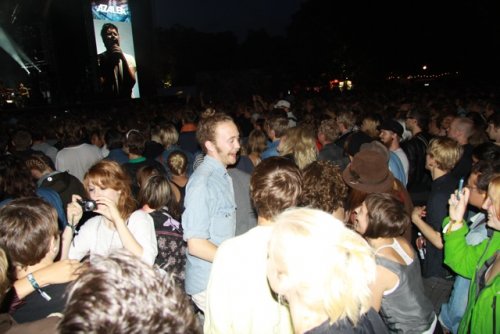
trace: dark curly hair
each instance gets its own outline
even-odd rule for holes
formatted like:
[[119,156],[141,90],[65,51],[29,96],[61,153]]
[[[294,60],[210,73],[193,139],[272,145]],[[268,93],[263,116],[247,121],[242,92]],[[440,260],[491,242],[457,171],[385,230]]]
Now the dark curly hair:
[[307,206],[313,208],[320,209],[326,212],[331,213],[335,211],[339,208],[344,208],[344,204],[347,194],[347,187],[342,178],[341,172],[338,166],[329,161],[314,161],[303,170],[303,190],[299,202],[299,206]]

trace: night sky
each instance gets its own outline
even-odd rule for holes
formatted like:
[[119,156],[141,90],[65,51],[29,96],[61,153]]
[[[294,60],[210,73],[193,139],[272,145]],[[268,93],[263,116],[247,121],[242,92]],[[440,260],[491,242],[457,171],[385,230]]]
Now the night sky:
[[192,27],[200,31],[207,32],[233,31],[240,38],[244,38],[248,30],[266,28],[270,34],[285,34],[285,28],[290,22],[292,14],[298,10],[300,5],[301,0],[217,0],[213,1],[201,0],[155,0],[154,2],[156,15],[155,19],[157,24],[161,26],[168,27],[174,24],[180,24],[187,27]]
[[[498,10],[498,1],[486,1],[482,0],[464,3],[445,1],[381,1],[377,2],[314,0],[315,6],[311,11],[317,10],[317,21],[327,21],[338,30],[343,39],[361,54],[373,55],[389,69],[411,71],[428,64],[430,69],[441,70],[461,70],[466,69],[479,72],[496,71],[498,67],[497,55],[500,50],[500,22],[497,18]],[[215,1],[197,0],[155,0],[156,24],[165,27],[178,24],[205,32],[234,31],[240,40],[246,37],[246,30],[264,28],[271,34],[285,34],[287,28],[292,21],[292,15],[297,12],[304,1],[296,0],[219,0]]]

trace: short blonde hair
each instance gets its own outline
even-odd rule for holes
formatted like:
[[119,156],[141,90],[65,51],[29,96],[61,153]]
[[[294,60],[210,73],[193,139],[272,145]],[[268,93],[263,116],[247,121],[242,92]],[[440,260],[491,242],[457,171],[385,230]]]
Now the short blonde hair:
[[339,113],[337,117],[337,123],[339,123],[343,124],[345,128],[350,129],[355,125],[356,119],[354,113],[351,111],[343,111]]
[[[330,215],[320,210],[304,208],[297,208],[288,210],[277,216],[269,244],[269,261],[279,266],[279,272],[276,293],[285,295],[294,293],[309,309],[328,314],[331,323],[347,318],[355,325],[361,316],[368,311],[371,306],[371,291],[369,285],[375,280],[376,266],[373,252],[368,244],[360,235],[344,226],[344,224]],[[271,274],[271,268],[268,273],[269,278]]]
[[163,148],[168,148],[173,145],[177,144],[179,138],[179,134],[177,130],[174,125],[170,124],[166,124],[159,129],[159,136],[158,134],[161,144],[165,147]]
[[463,149],[459,143],[453,139],[445,137],[438,137],[440,138],[435,138],[430,141],[429,146],[427,150],[427,154],[435,160],[438,168],[444,171],[451,171],[460,159],[463,153]]

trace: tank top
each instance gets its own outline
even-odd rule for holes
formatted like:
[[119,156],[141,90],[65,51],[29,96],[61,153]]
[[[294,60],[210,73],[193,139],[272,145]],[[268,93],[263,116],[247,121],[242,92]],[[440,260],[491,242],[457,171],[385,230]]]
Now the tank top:
[[183,186],[181,186],[173,181],[171,180],[172,183],[179,189],[180,193],[180,198],[179,203],[181,206],[182,209],[182,204],[183,206],[185,196],[187,183]]
[[396,251],[403,259],[408,264],[404,265],[380,256],[376,255],[376,263],[382,266],[397,275],[399,279],[399,283],[395,289],[390,293],[383,296],[380,313],[390,332],[415,333],[422,333],[428,330],[432,325],[436,316],[431,303],[425,295],[422,281],[419,261],[411,258],[403,249],[395,238],[392,244],[383,246],[376,250],[375,254],[381,249],[390,247]]

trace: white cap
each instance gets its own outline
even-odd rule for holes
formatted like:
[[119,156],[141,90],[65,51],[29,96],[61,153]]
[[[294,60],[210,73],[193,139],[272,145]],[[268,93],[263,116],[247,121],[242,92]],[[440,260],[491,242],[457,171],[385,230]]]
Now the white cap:
[[287,108],[289,109],[291,105],[290,102],[289,102],[285,100],[280,100],[275,104],[274,108]]

